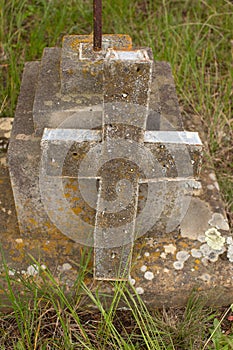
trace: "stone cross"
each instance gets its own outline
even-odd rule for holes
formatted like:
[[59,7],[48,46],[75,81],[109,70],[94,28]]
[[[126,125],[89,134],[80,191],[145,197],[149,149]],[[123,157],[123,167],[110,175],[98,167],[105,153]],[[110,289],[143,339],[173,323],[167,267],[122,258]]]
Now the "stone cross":
[[[155,81],[156,65],[153,61],[150,49],[132,49],[129,36],[103,36],[103,47],[101,51],[94,51],[90,37],[80,36],[65,36],[63,43],[61,67],[61,94],[72,101],[73,96],[87,99],[85,112],[82,108],[77,109],[70,123],[69,110],[57,111],[62,121],[59,126],[51,128],[54,121],[47,119],[43,121],[41,108],[36,107],[37,112],[34,116],[36,124],[38,116],[38,130],[44,127],[41,145],[42,149],[42,168],[40,175],[42,198],[51,219],[61,231],[76,241],[94,246],[94,278],[108,280],[127,279],[129,275],[134,241],[156,227],[170,232],[177,226],[184,215],[193,182],[199,171],[201,155],[201,141],[196,133],[175,130],[176,125],[169,128],[169,119],[158,120],[158,106],[165,112],[174,107],[169,105],[174,97],[169,74],[159,89],[168,95],[165,106],[159,103],[156,108],[156,93],[159,83]],[[75,178],[77,182],[77,211],[82,219],[67,209],[63,183],[67,177]],[[85,219],[83,213],[86,203],[92,212],[92,224]],[[36,96],[34,106],[41,102],[41,96]],[[157,123],[161,129],[165,128],[169,130],[155,130]],[[85,200],[85,205],[81,204],[80,197]]]

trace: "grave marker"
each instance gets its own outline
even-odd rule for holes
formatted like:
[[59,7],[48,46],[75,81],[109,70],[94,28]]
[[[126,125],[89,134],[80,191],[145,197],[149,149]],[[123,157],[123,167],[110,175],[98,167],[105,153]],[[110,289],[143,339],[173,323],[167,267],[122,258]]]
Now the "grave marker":
[[[73,35],[64,37],[62,48],[45,48],[41,62],[26,62],[8,153],[9,169],[20,233],[17,229],[15,215],[8,229],[4,223],[9,221],[8,213],[13,211],[13,201],[7,209],[6,198],[11,198],[8,178],[4,167],[0,181],[0,204],[5,203],[0,212],[0,230],[7,239],[2,242],[13,269],[21,274],[31,270],[26,257],[28,253],[39,259],[51,268],[57,263],[57,272],[65,274],[65,283],[71,284],[75,280],[77,272],[75,265],[79,263],[83,246],[93,247],[93,266],[95,280],[109,280],[128,279],[149,305],[182,304],[194,286],[198,284],[201,290],[213,290],[221,285],[222,271],[232,272],[232,237],[228,235],[229,228],[217,195],[214,191],[209,201],[204,191],[216,189],[214,175],[202,173],[202,185],[198,180],[202,159],[202,144],[197,133],[185,131],[184,124],[180,112],[170,65],[165,62],[154,62],[150,48],[133,48],[131,38],[127,35],[104,35],[99,31],[97,43],[93,43],[93,35]],[[224,303],[231,294],[232,280],[228,280],[224,297]],[[219,263],[218,258],[226,252],[228,261]],[[110,291],[107,282],[101,284],[104,293]],[[68,262],[70,270],[66,270]]]
[[[132,251],[135,240],[157,225],[161,226],[169,232],[179,224],[187,209],[192,188],[189,184],[198,176],[200,168],[202,144],[196,132],[148,130],[147,126],[149,115],[153,125],[160,125],[160,121],[150,106],[156,103],[153,98],[156,93],[153,73],[156,69],[149,49],[132,49],[130,37],[124,36],[103,36],[103,51],[93,51],[90,37],[72,36],[65,38],[61,54],[61,82],[48,81],[47,71],[55,78],[56,74],[55,54],[47,49],[42,62],[33,110],[35,134],[41,135],[41,163],[39,171],[38,193],[35,197],[38,219],[30,220],[22,204],[25,199],[26,187],[23,197],[21,187],[14,187],[15,200],[17,204],[19,221],[23,233],[28,227],[28,222],[39,223],[48,218],[65,235],[77,242],[94,246],[94,263],[95,279],[125,279],[129,278]],[[72,198],[83,197],[81,205],[80,198],[69,205],[65,188],[69,185],[69,181],[75,181],[76,187],[72,194]],[[81,215],[76,215],[72,209],[74,205],[80,208]],[[90,210],[88,220],[83,219],[86,210]],[[37,201],[41,197],[40,205]],[[140,196],[144,201],[139,201]]]

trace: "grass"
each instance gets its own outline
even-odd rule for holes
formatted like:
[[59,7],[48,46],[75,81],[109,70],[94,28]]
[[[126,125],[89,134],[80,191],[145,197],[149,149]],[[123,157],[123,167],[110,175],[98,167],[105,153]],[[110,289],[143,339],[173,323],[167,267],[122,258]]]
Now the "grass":
[[[152,350],[178,350],[233,349],[233,327],[231,322],[227,320],[227,316],[233,312],[232,306],[225,310],[214,310],[206,307],[203,301],[199,299],[197,294],[193,293],[184,309],[174,309],[149,311],[134,289],[125,282],[112,282],[113,294],[108,303],[108,307],[104,306],[106,297],[97,290],[95,291],[85,284],[85,275],[89,271],[81,264],[74,287],[69,289],[60,285],[48,269],[44,270],[37,264],[39,272],[36,276],[19,275],[11,276],[6,263],[4,263],[5,269],[4,278],[7,288],[1,286],[0,290],[5,293],[5,303],[0,305],[1,309],[8,308],[8,313],[0,312],[0,349],[19,349],[23,350],[42,349],[59,349],[70,350],[77,349],[100,350],[117,350],[121,349],[130,350],[139,350],[143,349]],[[20,293],[16,292],[20,285]]]
[[[134,291],[125,283],[113,283],[114,295],[109,309],[104,307],[98,291],[94,294],[84,282],[84,277],[87,272],[84,266],[76,282],[76,287],[67,295],[49,271],[44,271],[35,279],[19,276],[11,278],[6,265],[5,281],[8,286],[5,292],[12,311],[0,314],[0,349],[140,349],[224,349],[233,349],[233,327],[227,316],[232,312],[231,307],[221,310],[210,310],[195,296],[191,298],[185,309],[172,309],[153,312],[149,311]],[[232,51],[233,29],[233,2],[228,0],[136,0],[104,0],[103,5],[103,32],[108,33],[129,33],[133,38],[135,45],[152,47],[155,59],[169,61],[172,66],[183,116],[199,117],[203,122],[209,147],[211,159],[216,169],[219,182],[226,201],[229,217],[233,208],[233,159],[232,155],[233,115],[232,111],[233,61]],[[88,0],[66,0],[65,4],[59,0],[0,0],[0,116],[14,116],[24,61],[41,59],[43,48],[47,46],[60,45],[63,34],[84,34],[92,32],[92,2]],[[84,305],[90,302],[96,306],[92,310],[85,309]],[[119,311],[118,306],[123,300],[126,307]],[[21,293],[15,293],[17,283],[22,288]]]

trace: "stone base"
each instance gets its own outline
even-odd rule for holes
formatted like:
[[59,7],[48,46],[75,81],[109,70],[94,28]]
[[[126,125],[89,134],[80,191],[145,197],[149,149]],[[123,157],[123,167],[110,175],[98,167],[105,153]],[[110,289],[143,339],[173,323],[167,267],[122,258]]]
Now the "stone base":
[[[152,237],[148,235],[139,239],[135,243],[132,263],[131,282],[149,307],[174,306],[184,306],[191,292],[195,288],[202,294],[208,297],[209,303],[218,306],[232,303],[233,293],[233,265],[227,257],[227,251],[220,254],[217,261],[204,260],[195,249],[199,250],[203,243],[198,240],[211,226],[208,222],[223,225],[227,228],[226,221],[218,220],[224,213],[223,207],[214,172],[204,164],[204,170],[201,176],[202,190],[195,196],[181,225],[181,232],[175,235]],[[8,170],[6,166],[6,153],[0,153],[0,223],[1,245],[12,274],[35,274],[33,263],[28,255],[29,254],[39,261],[50,268],[55,275],[59,275],[61,282],[70,285],[76,279],[78,272],[77,266],[80,260],[80,256],[85,248],[70,240],[63,235],[56,232],[50,234],[46,239],[35,234],[24,238],[19,232]],[[111,292],[111,287],[108,282],[93,282],[93,276],[89,274],[86,281],[94,287],[101,286],[102,291]],[[230,232],[226,230],[220,230],[225,238],[230,237]],[[184,259],[189,258],[182,264],[177,263],[179,257],[178,252]],[[187,238],[194,233],[197,239]],[[190,256],[180,253],[186,251]],[[1,265],[1,272],[5,269]],[[92,261],[89,266],[92,270]],[[212,260],[217,259],[213,255]],[[229,249],[229,245],[225,247]]]
[[[139,239],[135,244],[131,275],[131,282],[149,307],[174,306],[183,306],[194,288],[207,298],[210,304],[218,306],[232,303],[233,293],[233,265],[227,257],[227,252],[220,254],[217,261],[202,260],[194,249],[199,250],[203,243],[198,240],[198,236],[203,236],[207,229],[211,227],[210,223],[222,226],[225,230],[221,231],[225,237],[230,237],[226,221],[220,220],[224,214],[224,210],[213,169],[209,168],[205,158],[201,179],[202,189],[198,190],[181,225],[181,230],[178,234],[165,237],[160,236],[153,238],[149,236]],[[85,248],[70,240],[63,235],[55,232],[45,239],[35,234],[24,238],[19,232],[12,191],[6,161],[6,153],[2,151],[0,155],[0,223],[1,245],[12,274],[32,274],[37,273],[29,256],[30,254],[43,264],[47,266],[60,278],[61,282],[71,285],[76,278],[78,273],[77,265]],[[100,286],[103,291],[110,293],[111,289],[110,283],[98,281],[93,284],[93,277],[91,273],[87,277],[87,282],[94,287]],[[183,264],[179,265],[176,254],[181,251],[187,252],[191,256]],[[189,235],[196,238],[190,240]],[[90,270],[92,270],[92,262],[90,262]],[[0,272],[4,270],[3,265]]]

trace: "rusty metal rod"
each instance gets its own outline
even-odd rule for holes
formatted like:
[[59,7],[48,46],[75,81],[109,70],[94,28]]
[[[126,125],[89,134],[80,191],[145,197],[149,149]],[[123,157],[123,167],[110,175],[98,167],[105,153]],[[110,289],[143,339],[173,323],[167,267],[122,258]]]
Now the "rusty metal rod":
[[102,0],[93,0],[93,5],[94,23],[94,30],[93,47],[94,51],[100,51],[102,47]]

